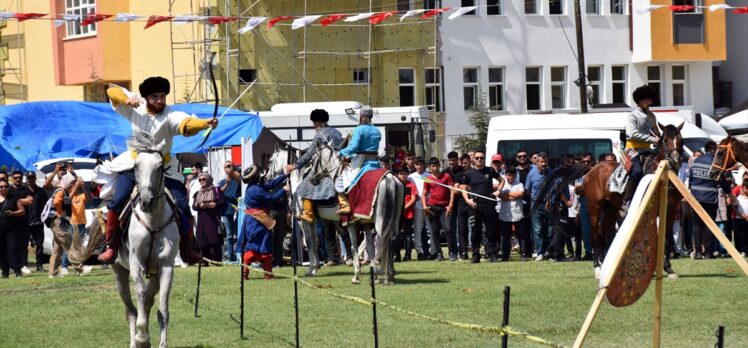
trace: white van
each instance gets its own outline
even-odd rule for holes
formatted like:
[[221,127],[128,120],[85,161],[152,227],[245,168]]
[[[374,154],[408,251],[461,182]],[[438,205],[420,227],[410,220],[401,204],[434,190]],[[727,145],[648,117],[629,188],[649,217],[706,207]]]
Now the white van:
[[[620,161],[618,149],[625,145],[625,123],[629,112],[613,112],[607,113],[572,114],[538,114],[498,116],[491,118],[488,129],[486,149],[487,153],[486,160],[489,165],[491,154],[500,153],[506,158],[511,158],[520,148],[529,152],[545,152],[549,154],[550,167],[554,167],[560,164],[560,157],[566,154],[577,155],[587,152],[592,153],[596,160],[603,153],[613,153]],[[695,150],[701,150],[706,142],[710,140],[708,134],[686,120],[681,132],[688,157]],[[660,123],[678,125],[685,121],[682,117],[665,113],[658,113],[657,118]]]

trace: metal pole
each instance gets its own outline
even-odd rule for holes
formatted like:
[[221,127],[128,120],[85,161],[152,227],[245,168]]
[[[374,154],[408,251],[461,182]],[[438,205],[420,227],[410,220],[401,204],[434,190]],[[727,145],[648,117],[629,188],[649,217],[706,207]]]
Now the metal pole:
[[[295,320],[295,339],[296,347],[299,348],[300,346],[299,331],[299,316],[298,293],[298,282],[294,279],[294,298]],[[296,229],[298,227],[296,222],[294,220],[293,225],[293,239],[292,243],[294,246],[292,254],[292,258],[293,270],[294,278],[296,278],[297,274],[298,249],[294,248],[297,242]]]
[[[509,323],[510,296],[510,287],[506,286],[504,290],[503,311],[502,328],[506,327]],[[508,337],[506,334],[501,337],[502,344],[502,348],[507,348],[508,344]]]
[[717,338],[717,342],[715,345],[716,348],[723,348],[724,346],[724,326],[719,326],[717,331],[716,334]]
[[[202,260],[198,263],[197,285],[196,291],[196,295],[194,311],[194,317],[197,318],[199,317],[198,314],[199,301],[200,293],[201,278]],[[192,233],[191,231],[187,233]]]
[[370,268],[370,281],[372,301],[372,317],[373,329],[372,327],[374,338],[374,348],[378,348],[378,327],[377,322],[376,299],[375,287],[374,276],[374,269],[373,264]]
[[581,113],[588,113],[587,102],[587,89],[586,72],[584,50],[582,24],[581,17],[580,0],[574,0],[575,10],[575,16],[576,38],[578,58],[579,84],[580,108]]

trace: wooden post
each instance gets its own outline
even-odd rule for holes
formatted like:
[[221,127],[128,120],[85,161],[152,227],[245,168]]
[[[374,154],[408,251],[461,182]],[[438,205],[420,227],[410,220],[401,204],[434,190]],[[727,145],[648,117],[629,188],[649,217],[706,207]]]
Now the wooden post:
[[665,175],[655,184],[659,185],[660,191],[659,201],[658,232],[658,241],[656,255],[655,286],[655,298],[653,320],[653,340],[652,347],[659,348],[661,343],[661,325],[662,303],[662,294],[663,272],[664,256],[665,248],[664,248],[667,223],[668,185],[667,186],[668,179]]
[[670,181],[680,192],[689,204],[693,210],[705,223],[714,236],[721,242],[723,246],[745,274],[748,275],[748,263],[740,254],[734,246],[721,231],[714,221],[695,198],[691,194],[682,182],[678,178],[676,174],[670,172],[668,175]]

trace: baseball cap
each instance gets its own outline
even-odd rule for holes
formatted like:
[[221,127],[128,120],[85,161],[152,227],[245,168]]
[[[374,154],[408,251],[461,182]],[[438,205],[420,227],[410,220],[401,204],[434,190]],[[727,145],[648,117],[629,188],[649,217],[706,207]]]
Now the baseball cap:
[[492,154],[491,161],[493,162],[495,161],[499,161],[503,162],[503,156],[500,154],[494,154],[493,156]]

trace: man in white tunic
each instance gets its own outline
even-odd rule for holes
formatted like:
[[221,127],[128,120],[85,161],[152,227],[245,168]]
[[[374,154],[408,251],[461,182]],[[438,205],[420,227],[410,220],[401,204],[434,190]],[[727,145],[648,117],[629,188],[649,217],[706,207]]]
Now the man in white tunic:
[[[170,155],[174,136],[178,135],[191,136],[206,128],[217,126],[217,119],[202,119],[171,109],[166,103],[166,96],[170,91],[169,81],[161,77],[149,77],[139,85],[140,96],[114,84],[106,90],[115,111],[130,122],[133,134],[143,132],[148,134],[158,143],[164,143],[162,154],[164,158],[165,185],[175,199],[180,219],[180,253],[183,260],[190,264],[200,261],[201,257],[192,248],[194,218],[193,220],[187,202],[187,192],[178,169],[178,162]],[[121,240],[119,228],[119,216],[127,203],[135,186],[134,161],[136,154],[132,151],[127,151],[114,159],[112,165],[119,173],[115,188],[114,197],[108,205],[106,236],[107,249],[98,256],[101,263],[113,263]]]

